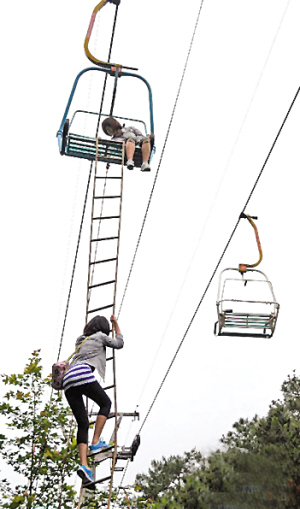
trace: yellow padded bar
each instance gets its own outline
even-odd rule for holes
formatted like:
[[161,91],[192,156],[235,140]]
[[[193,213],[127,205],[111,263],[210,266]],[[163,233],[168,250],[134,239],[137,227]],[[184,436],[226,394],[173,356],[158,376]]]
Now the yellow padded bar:
[[84,47],[85,53],[88,59],[96,65],[106,68],[111,68],[112,66],[117,67],[122,67],[122,66],[118,64],[114,64],[107,62],[102,61],[94,57],[89,50],[88,46],[91,35],[96,17],[97,13],[99,12],[102,7],[104,7],[109,0],[101,0],[101,1],[94,9],[91,18],[87,33],[84,44]]

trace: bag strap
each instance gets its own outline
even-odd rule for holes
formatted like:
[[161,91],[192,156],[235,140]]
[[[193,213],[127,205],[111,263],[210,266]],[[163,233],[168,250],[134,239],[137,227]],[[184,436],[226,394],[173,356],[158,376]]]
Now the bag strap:
[[66,360],[67,363],[79,350],[82,346],[89,338],[89,336],[85,338],[75,350]]

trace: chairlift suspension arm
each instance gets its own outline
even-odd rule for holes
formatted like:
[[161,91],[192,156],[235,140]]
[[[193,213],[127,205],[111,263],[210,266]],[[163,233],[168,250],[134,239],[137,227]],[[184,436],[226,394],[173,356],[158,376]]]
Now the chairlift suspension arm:
[[[94,24],[97,14],[108,2],[112,3],[116,5],[116,10],[115,21],[116,19],[117,11],[121,0],[103,0],[97,4],[93,11],[85,40],[84,47],[85,53],[88,59],[96,65],[105,68],[109,68],[109,69],[113,66],[120,68],[123,67],[119,64],[114,64],[100,60],[93,56],[88,47]],[[137,68],[129,67],[124,66],[124,68],[132,70],[138,70]],[[114,32],[114,27],[113,30]]]
[[256,267],[261,263],[263,256],[262,249],[259,236],[257,227],[253,220],[253,219],[257,219],[257,217],[247,215],[242,212],[240,216],[240,218],[246,218],[252,226],[254,230],[256,240],[259,253],[259,259],[256,263],[252,264],[239,264],[239,271],[242,273],[246,272],[247,268],[252,268]]

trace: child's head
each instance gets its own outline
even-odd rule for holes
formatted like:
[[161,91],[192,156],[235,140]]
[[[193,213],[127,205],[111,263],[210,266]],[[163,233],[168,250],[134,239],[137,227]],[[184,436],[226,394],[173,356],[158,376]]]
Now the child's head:
[[86,325],[83,332],[85,336],[89,336],[98,332],[103,332],[104,334],[109,335],[110,331],[110,326],[108,321],[105,317],[98,315],[94,317],[86,324]]
[[109,136],[112,136],[118,132],[122,127],[120,123],[113,117],[107,117],[102,123],[102,128],[105,134]]

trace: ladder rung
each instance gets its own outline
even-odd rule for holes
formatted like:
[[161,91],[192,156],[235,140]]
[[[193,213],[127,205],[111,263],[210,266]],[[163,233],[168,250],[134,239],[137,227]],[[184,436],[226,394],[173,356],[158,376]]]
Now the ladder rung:
[[115,357],[112,356],[107,358],[106,357],[106,361],[109,361],[113,359]]
[[110,280],[112,281],[109,281],[102,283],[91,285],[88,287],[89,289],[103,286],[110,284],[115,283],[115,280]]
[[94,199],[108,199],[121,198],[121,196],[119,195],[112,195],[110,196],[95,196]]
[[92,483],[87,483],[83,484],[83,488],[88,487],[90,485],[96,484],[107,481],[107,480],[111,479],[111,476],[107,476],[107,477],[97,480]]
[[116,237],[110,237],[102,238],[92,239],[91,242],[103,241],[107,240],[111,240],[118,239],[118,236],[114,236]]
[[[122,417],[132,417],[140,419],[139,418],[139,413],[137,412],[123,413],[125,412],[119,412],[118,411],[117,416]],[[116,412],[112,412],[108,415],[108,419],[114,418],[116,414],[114,413]],[[91,412],[89,413],[89,417],[96,416],[98,415],[98,412],[94,411],[96,412]]]
[[114,176],[109,177],[101,176],[97,176],[96,179],[122,179],[122,177]]
[[112,385],[104,387],[104,390],[107,390],[115,387],[115,384],[112,384]]
[[93,220],[98,220],[113,219],[118,219],[120,218],[119,214],[118,216],[108,216],[98,217],[94,217]]
[[120,467],[116,466],[114,469],[115,472],[122,472],[124,469],[124,467]]
[[92,265],[101,263],[112,262],[110,261],[115,261],[118,259],[116,258],[111,258],[109,259],[105,259],[92,262],[89,264]]
[[102,310],[106,309],[111,308],[115,305],[113,304],[110,305],[101,307],[96,309],[90,310],[89,309],[88,314]]

